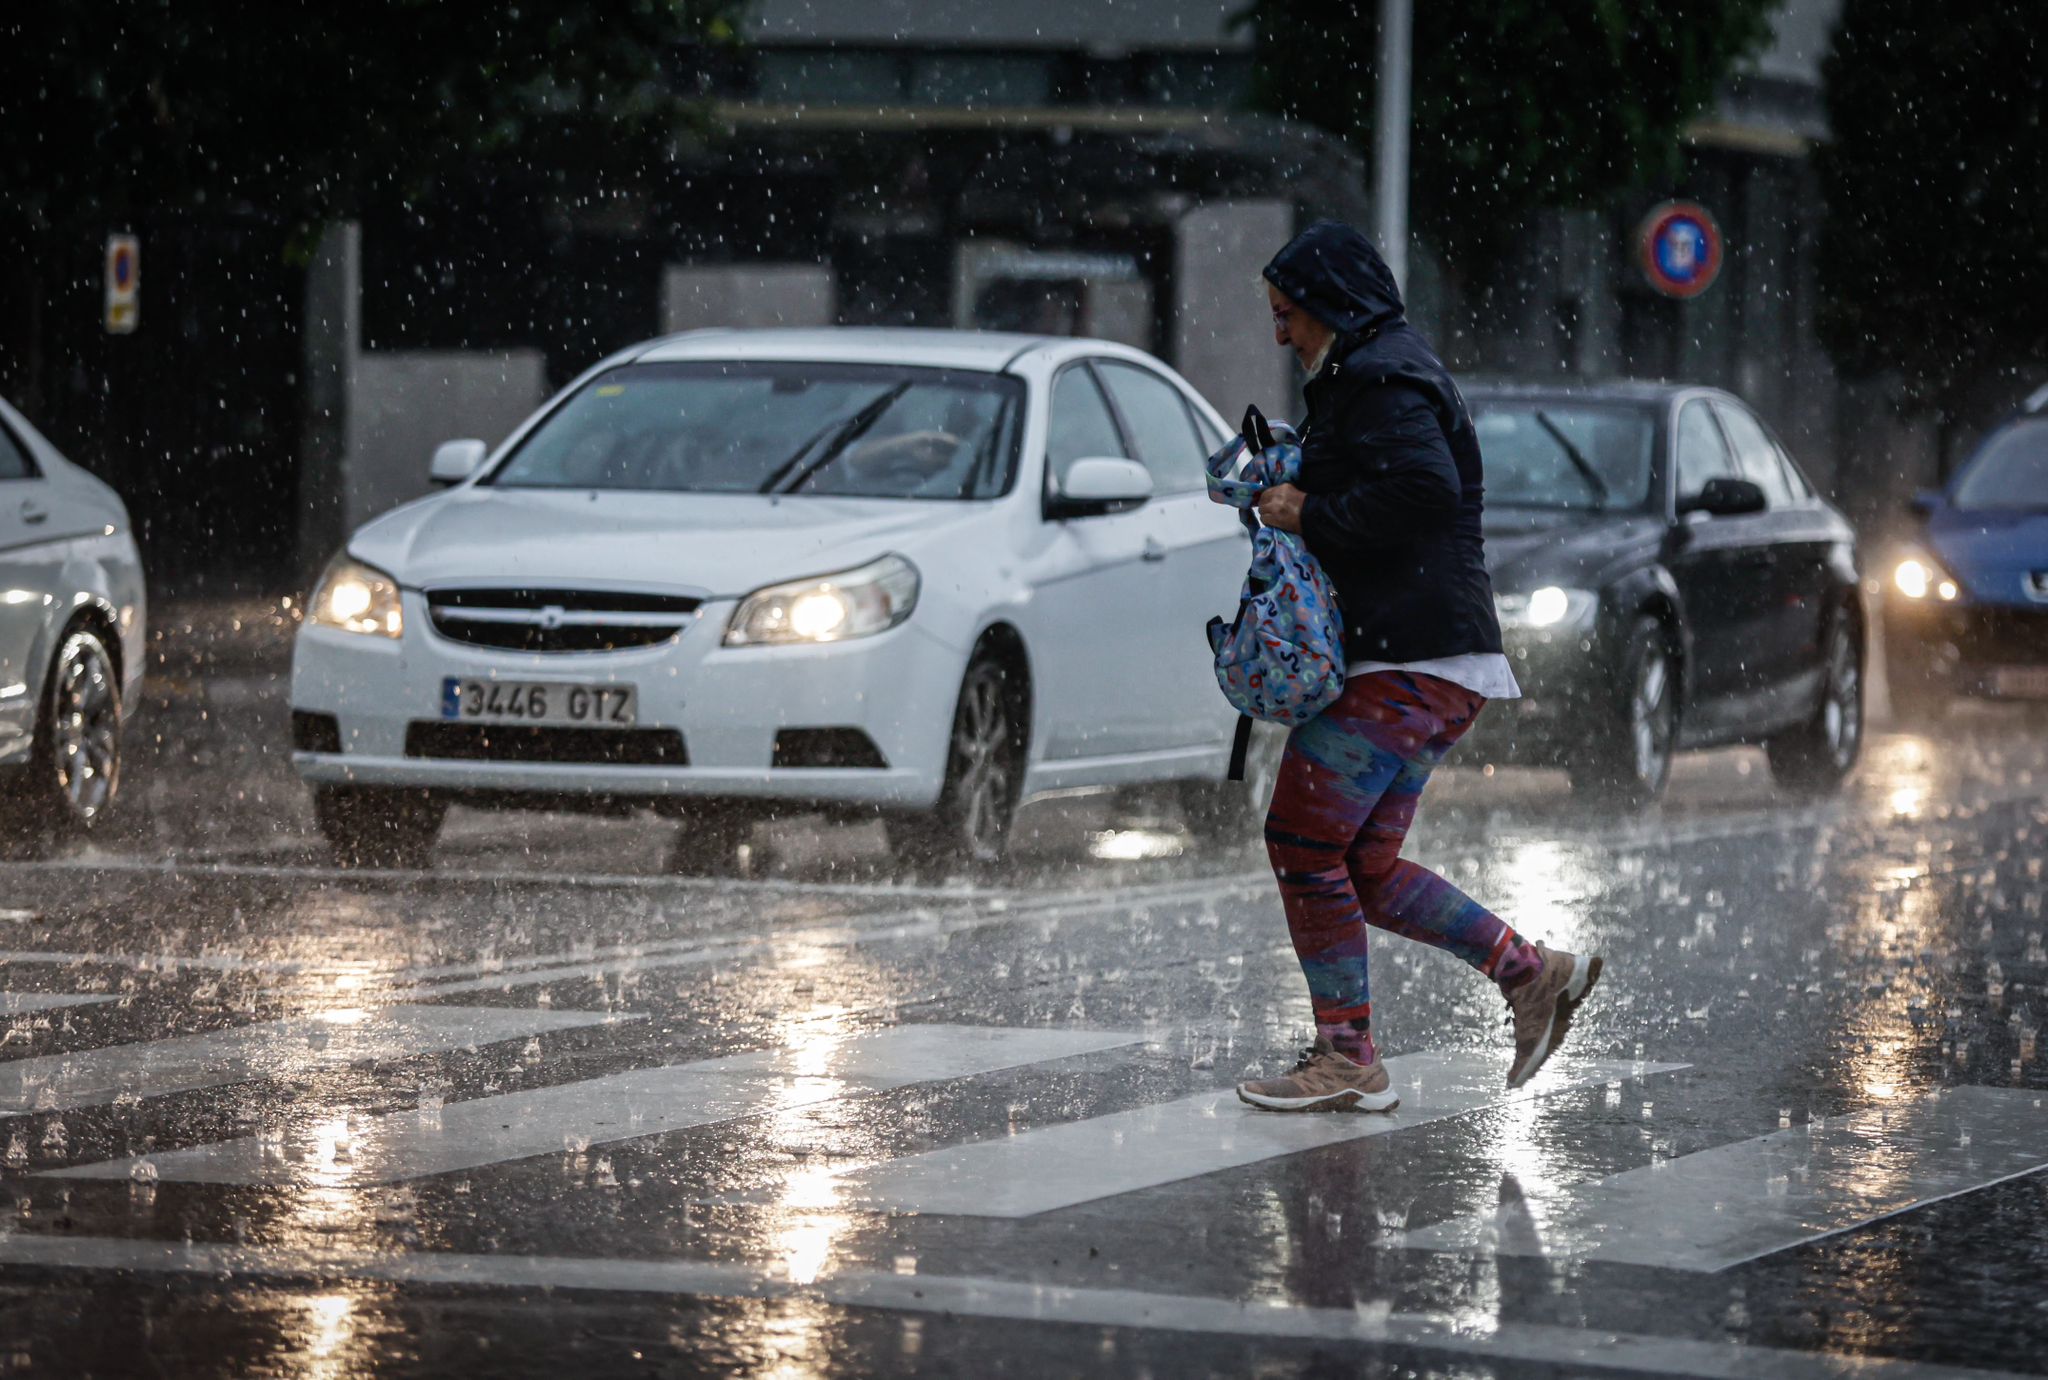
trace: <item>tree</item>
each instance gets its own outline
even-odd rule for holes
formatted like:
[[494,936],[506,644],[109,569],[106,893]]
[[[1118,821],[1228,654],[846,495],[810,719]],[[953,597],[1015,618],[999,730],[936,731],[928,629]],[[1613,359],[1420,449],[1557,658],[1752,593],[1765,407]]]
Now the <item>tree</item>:
[[679,45],[729,40],[738,0],[615,0],[599,6],[556,0],[486,3],[482,0],[270,0],[70,0],[8,7],[0,22],[0,241],[79,221],[112,222],[166,210],[249,206],[311,226],[446,167],[581,129],[580,154],[602,164],[655,157],[687,112],[665,79],[665,62]]
[[[1415,6],[1411,198],[1417,230],[1456,263],[1483,267],[1495,258],[1530,208],[1590,206],[1621,190],[1675,174],[1683,127],[1710,104],[1722,77],[1770,38],[1768,15],[1782,0],[1725,0],[1713,5],[1676,6],[1665,0],[1611,0],[1558,4],[1543,0],[1423,0]],[[1371,146],[1376,101],[1377,7],[1375,0],[1254,0],[1241,17],[1256,30],[1256,97],[1264,107]]]
[[1946,431],[1976,408],[1987,383],[1999,370],[2048,363],[2048,258],[2039,244],[2048,204],[2048,48],[2036,9],[2007,0],[1846,0],[1823,73],[1832,139],[1815,158],[1826,207],[1821,232],[1821,337],[1843,369],[1853,373],[1897,371],[1905,403],[1935,408]]

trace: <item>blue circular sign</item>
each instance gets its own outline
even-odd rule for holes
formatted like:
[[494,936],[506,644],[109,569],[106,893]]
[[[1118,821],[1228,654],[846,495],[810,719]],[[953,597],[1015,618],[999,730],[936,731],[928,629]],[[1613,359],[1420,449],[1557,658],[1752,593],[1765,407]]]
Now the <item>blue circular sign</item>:
[[1718,227],[1706,209],[1691,202],[1673,201],[1657,207],[1645,218],[1639,232],[1639,255],[1646,278],[1658,291],[1672,297],[1689,298],[1701,293],[1716,279],[1723,260],[1723,241]]

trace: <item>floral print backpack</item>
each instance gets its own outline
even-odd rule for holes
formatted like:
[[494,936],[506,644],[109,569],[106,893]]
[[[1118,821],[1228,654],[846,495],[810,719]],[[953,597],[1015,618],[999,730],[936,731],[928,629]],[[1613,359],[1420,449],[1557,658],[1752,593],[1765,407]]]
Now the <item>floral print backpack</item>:
[[[1226,698],[1245,716],[1293,726],[1312,720],[1344,693],[1346,673],[1341,616],[1334,587],[1299,535],[1263,527],[1255,516],[1258,494],[1268,486],[1299,481],[1302,458],[1297,432],[1284,422],[1268,424],[1255,408],[1247,410],[1243,431],[1206,461],[1211,501],[1237,507],[1252,536],[1252,557],[1235,619],[1211,618],[1207,629],[1218,681]],[[1239,757],[1249,732],[1249,722],[1239,725]],[[1248,449],[1252,452],[1240,473],[1233,473]]]

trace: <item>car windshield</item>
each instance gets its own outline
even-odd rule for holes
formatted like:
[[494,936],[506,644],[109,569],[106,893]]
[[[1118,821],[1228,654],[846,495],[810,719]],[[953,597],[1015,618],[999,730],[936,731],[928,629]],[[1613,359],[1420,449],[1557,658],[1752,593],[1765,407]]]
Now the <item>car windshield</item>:
[[1954,493],[1954,506],[1961,511],[2019,510],[2024,511],[2048,511],[2048,418],[2019,423],[1994,435],[1964,473]]
[[628,365],[590,380],[529,435],[486,483],[507,487],[961,500],[996,497],[1009,489],[1015,466],[1023,391],[1021,380],[988,373],[833,363],[709,361]]
[[1650,492],[1654,421],[1648,410],[1621,405],[1598,405],[1566,400],[1478,399],[1472,403],[1485,472],[1487,506],[1598,511],[1635,510],[1646,505]]

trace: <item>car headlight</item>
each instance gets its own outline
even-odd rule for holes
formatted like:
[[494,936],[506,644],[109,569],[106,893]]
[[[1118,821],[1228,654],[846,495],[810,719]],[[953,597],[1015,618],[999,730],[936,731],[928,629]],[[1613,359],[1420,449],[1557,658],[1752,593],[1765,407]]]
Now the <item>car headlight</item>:
[[1496,597],[1497,614],[1503,627],[1542,629],[1563,626],[1580,626],[1589,622],[1598,602],[1597,592],[1554,586],[1544,586],[1524,594],[1504,594]]
[[386,572],[350,558],[344,550],[328,565],[311,601],[311,622],[353,633],[399,638],[403,631],[402,605],[398,581]]
[[917,569],[901,556],[888,555],[866,566],[840,574],[767,587],[748,595],[735,611],[723,639],[725,646],[786,645],[828,643],[878,634],[902,623],[916,607],[921,581]]
[[1960,586],[1929,557],[1917,553],[1900,560],[1893,573],[1893,583],[1899,593],[1912,600],[1925,600],[1930,594],[1941,601],[1952,601],[1958,597]]

